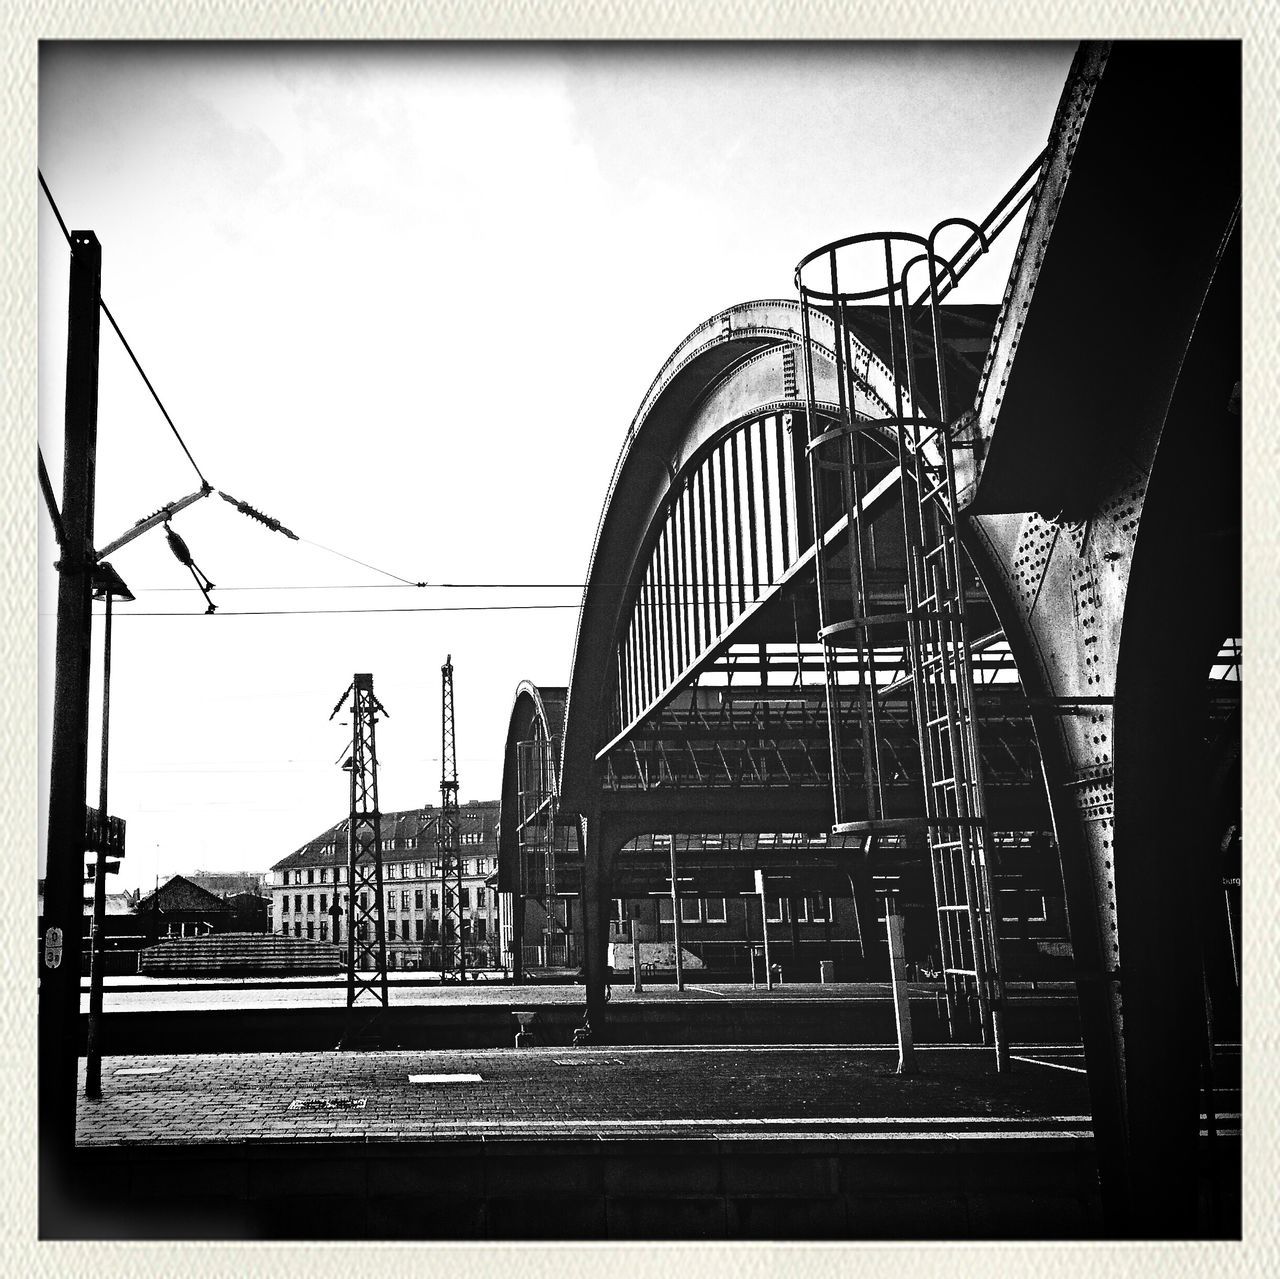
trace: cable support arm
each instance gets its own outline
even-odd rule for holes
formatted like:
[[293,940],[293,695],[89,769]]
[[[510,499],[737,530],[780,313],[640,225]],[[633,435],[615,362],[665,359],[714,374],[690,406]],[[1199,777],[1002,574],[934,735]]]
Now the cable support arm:
[[213,492],[212,487],[206,483],[197,491],[183,498],[164,506],[152,515],[140,520],[129,530],[96,553],[95,560],[100,561],[144,533],[157,526],[166,523],[177,513]]

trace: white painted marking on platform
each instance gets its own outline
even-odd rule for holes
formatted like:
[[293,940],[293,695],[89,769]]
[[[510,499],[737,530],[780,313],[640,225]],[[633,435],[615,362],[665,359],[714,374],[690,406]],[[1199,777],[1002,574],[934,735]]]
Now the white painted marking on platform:
[[686,989],[691,990],[695,990],[710,994],[722,998],[728,998],[729,996],[723,992],[716,991],[709,988],[687,984]]
[[173,1068],[169,1066],[163,1066],[161,1067],[144,1067],[118,1068],[112,1072],[116,1075],[156,1075],[166,1073]]
[[[485,1119],[426,1121],[431,1128],[451,1127],[464,1129],[525,1127],[580,1128],[696,1128],[762,1126],[849,1126],[960,1125],[959,1135],[972,1135],[995,1128],[998,1134],[1021,1135],[1028,1125],[1043,1124],[1089,1126],[1092,1122],[1089,1116],[1047,1116],[1034,1118],[956,1117],[854,1117],[787,1118],[627,1118]],[[934,1135],[924,1130],[922,1136]],[[965,1125],[980,1125],[974,1129]]]
[[1077,1073],[1088,1073],[1084,1068],[1071,1066],[1056,1062],[1010,1054],[1011,1060],[1040,1065],[1050,1068]]
[[408,1075],[408,1081],[413,1084],[439,1084],[472,1083],[482,1082],[482,1077],[478,1074],[459,1073],[461,1074],[436,1074]]

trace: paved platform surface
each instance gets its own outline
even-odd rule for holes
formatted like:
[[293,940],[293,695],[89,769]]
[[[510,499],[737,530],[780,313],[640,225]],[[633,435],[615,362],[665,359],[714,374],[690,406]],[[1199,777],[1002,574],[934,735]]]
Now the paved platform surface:
[[1008,1072],[997,1074],[991,1051],[973,1047],[919,1048],[919,1074],[908,1078],[895,1075],[896,1048],[778,1047],[764,1046],[649,1048],[608,1047],[321,1053],[204,1054],[105,1058],[102,1098],[79,1103],[77,1141],[86,1146],[301,1142],[386,1142],[510,1138],[765,1138],[890,1136],[944,1138],[964,1135],[1090,1137],[1088,1097],[1079,1049],[1070,1045],[1021,1045]]

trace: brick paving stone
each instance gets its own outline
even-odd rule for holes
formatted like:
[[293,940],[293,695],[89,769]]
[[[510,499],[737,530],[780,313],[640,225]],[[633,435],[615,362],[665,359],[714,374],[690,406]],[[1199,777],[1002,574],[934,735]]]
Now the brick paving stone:
[[[727,1135],[740,1128],[799,1136],[823,1128],[797,1120],[883,1120],[883,1128],[956,1117],[979,1123],[1030,1121],[1047,1116],[1085,1116],[1088,1108],[1084,1076],[1030,1065],[996,1076],[988,1054],[964,1048],[922,1052],[922,1075],[905,1081],[892,1073],[894,1054],[872,1049],[650,1050],[557,1049],[348,1053],[242,1054],[108,1058],[104,1064],[102,1101],[80,1101],[78,1140],[86,1145],[235,1143],[250,1140],[372,1140],[537,1137],[560,1129],[573,1138],[617,1139],[633,1128],[643,1136]],[[364,1097],[364,1110],[290,1111],[294,1099]],[[409,1074],[481,1074],[480,1084],[410,1085]],[[164,1074],[119,1076],[119,1068],[168,1066]]]

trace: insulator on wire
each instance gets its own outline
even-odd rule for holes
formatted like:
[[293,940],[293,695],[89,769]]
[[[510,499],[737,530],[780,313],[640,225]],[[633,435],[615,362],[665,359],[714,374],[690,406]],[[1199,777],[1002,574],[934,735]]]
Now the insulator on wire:
[[181,564],[189,568],[193,567],[193,560],[189,549],[184,539],[166,523],[165,528],[167,541],[172,552]]
[[218,489],[219,494],[223,499],[245,515],[263,524],[270,529],[279,533],[293,540],[300,540],[296,534],[275,519],[258,510],[249,504],[234,498],[223,491]]
[[197,585],[204,595],[207,603],[207,614],[212,614],[217,610],[208,593],[216,586],[195,563],[186,542],[167,522],[164,526],[169,547],[177,560],[188,569]]

